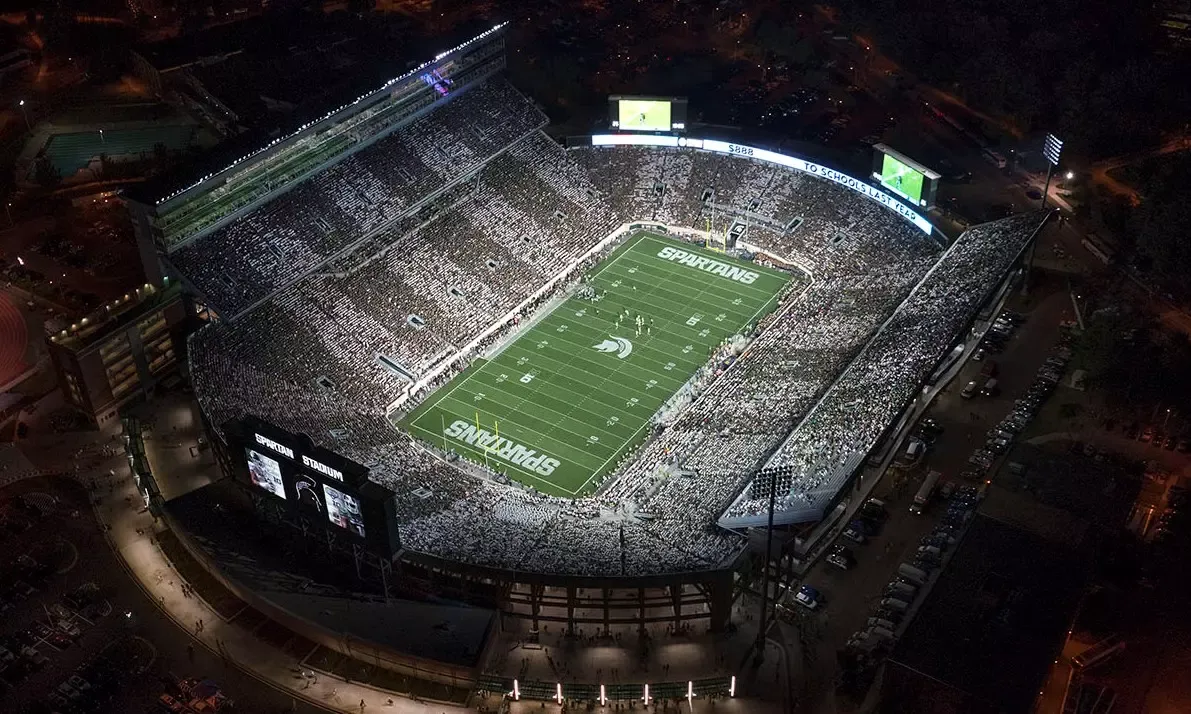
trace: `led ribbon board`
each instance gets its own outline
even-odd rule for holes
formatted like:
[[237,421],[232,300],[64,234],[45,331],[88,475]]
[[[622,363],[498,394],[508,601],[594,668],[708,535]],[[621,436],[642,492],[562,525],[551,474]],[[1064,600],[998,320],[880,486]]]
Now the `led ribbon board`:
[[715,140],[668,136],[622,135],[596,135],[591,137],[592,146],[638,145],[664,147],[686,147],[755,159],[776,164],[831,181],[880,204],[893,211],[928,235],[933,234],[933,228],[927,219],[893,196],[854,177],[802,159],[758,148]]

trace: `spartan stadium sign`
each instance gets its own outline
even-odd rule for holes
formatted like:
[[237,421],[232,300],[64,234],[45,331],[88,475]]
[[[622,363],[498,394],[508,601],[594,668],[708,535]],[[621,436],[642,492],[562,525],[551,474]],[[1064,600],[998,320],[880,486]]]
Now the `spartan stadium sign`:
[[753,283],[759,277],[757,273],[716,260],[670,247],[664,247],[657,253],[657,257],[686,265],[748,285]]
[[442,432],[445,436],[485,450],[489,456],[534,472],[543,476],[549,476],[560,464],[559,460],[521,445],[483,429],[478,428],[465,420],[456,420]]

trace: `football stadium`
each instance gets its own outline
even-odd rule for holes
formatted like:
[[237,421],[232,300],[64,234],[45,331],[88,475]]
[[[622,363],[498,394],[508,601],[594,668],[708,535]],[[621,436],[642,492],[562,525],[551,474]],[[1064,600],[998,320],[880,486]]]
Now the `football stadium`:
[[[323,511],[320,539],[407,572],[433,572],[437,581],[500,583],[494,607],[516,617],[582,621],[576,610],[626,610],[629,620],[709,618],[712,630],[724,628],[731,608],[733,575],[747,559],[750,529],[773,523],[793,529],[814,527],[848,498],[856,475],[921,395],[923,382],[969,335],[975,315],[1002,291],[1044,218],[1038,213],[1012,216],[946,238],[910,205],[883,189],[803,158],[709,137],[615,133],[557,141],[546,134],[547,117],[504,77],[504,27],[498,26],[248,151],[216,159],[203,172],[138,187],[127,194],[143,251],[193,293],[206,324],[189,338],[190,375],[210,436],[227,474],[239,481],[272,527],[308,536]],[[617,587],[632,592],[620,605],[609,593]]]

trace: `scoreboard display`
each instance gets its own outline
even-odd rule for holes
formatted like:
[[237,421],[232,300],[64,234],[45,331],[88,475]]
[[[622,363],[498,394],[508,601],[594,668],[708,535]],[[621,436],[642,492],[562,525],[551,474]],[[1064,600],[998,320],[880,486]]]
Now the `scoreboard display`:
[[308,437],[289,433],[262,421],[250,418],[241,421],[226,433],[238,435],[248,484],[292,513],[322,524],[348,537],[361,540],[376,550],[391,554],[399,548],[392,492],[368,479],[369,469],[326,449],[313,445]]
[[940,174],[883,144],[874,145],[873,170],[872,177],[884,188],[895,195],[910,202],[915,207],[929,207],[934,205]]
[[683,132],[686,128],[687,100],[683,98],[625,96],[617,95],[609,97],[611,125],[615,130],[633,132]]
[[921,200],[923,185],[925,178],[922,173],[913,169],[893,156],[883,153],[880,180],[883,185],[899,195],[917,205]]

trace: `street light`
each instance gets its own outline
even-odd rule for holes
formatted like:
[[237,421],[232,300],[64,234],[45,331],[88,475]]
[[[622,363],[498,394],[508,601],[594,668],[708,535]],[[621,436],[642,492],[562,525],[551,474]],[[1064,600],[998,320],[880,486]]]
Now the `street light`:
[[25,107],[25,100],[21,99],[18,103],[18,105],[21,109],[23,117],[27,127],[27,130],[31,131],[31,126],[27,114]]
[[1072,171],[1067,171],[1065,175],[1065,179],[1068,181],[1073,180],[1076,174]]

